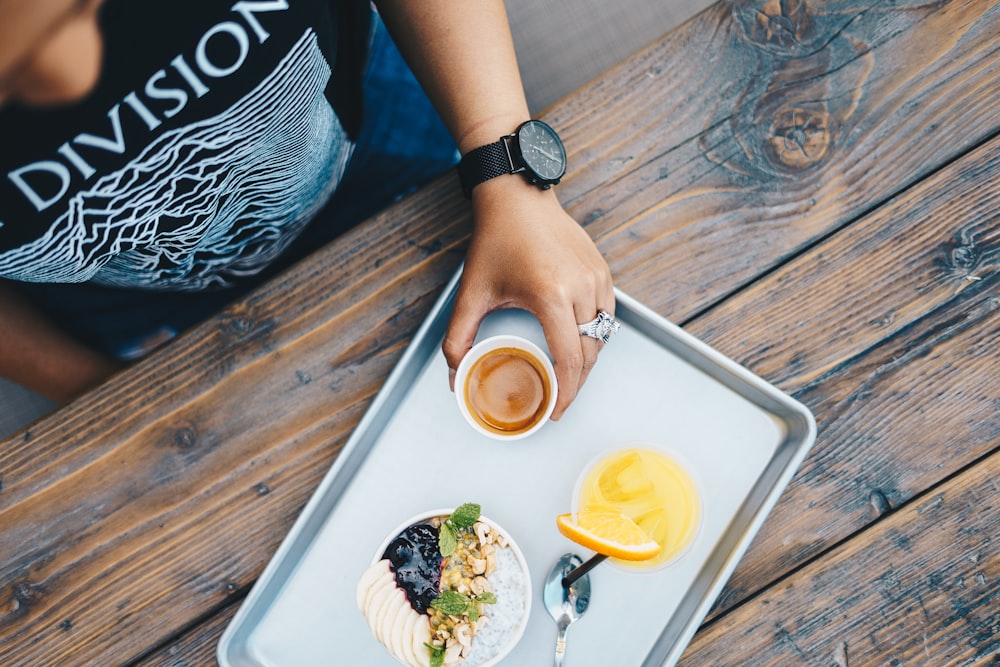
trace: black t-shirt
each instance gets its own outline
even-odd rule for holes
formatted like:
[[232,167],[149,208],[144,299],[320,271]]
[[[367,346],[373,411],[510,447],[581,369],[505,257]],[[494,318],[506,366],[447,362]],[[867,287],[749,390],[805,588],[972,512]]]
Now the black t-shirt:
[[102,9],[101,21],[105,42],[104,66],[98,87],[80,103],[44,110],[8,106],[0,110],[0,277],[31,282],[84,282],[129,288],[193,290],[226,285],[241,276],[254,274],[278,256],[330,197],[343,172],[360,117],[360,79],[370,17],[367,3],[324,0],[178,0],[167,4],[109,0]]

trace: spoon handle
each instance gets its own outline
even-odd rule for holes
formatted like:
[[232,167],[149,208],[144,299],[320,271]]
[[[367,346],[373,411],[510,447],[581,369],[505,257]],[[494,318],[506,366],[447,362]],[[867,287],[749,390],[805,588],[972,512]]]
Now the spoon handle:
[[564,659],[566,647],[566,635],[570,623],[566,617],[563,617],[558,624],[558,630],[555,653],[554,663],[554,667],[561,667]]

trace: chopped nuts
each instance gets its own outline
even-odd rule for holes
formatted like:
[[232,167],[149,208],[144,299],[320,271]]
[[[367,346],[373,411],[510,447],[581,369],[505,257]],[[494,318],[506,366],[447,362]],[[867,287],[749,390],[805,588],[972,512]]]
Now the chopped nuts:
[[490,537],[491,530],[488,524],[481,522],[477,522],[474,526],[474,530],[481,547],[490,544],[491,536]]
[[461,644],[464,648],[468,648],[471,646],[472,636],[472,629],[469,623],[461,623],[455,627],[455,637],[459,644]]
[[497,569],[496,549],[506,547],[509,543],[505,536],[485,522],[477,521],[472,528],[458,531],[455,552],[445,560],[441,581],[442,591],[451,590],[470,596],[474,602],[475,610],[466,612],[460,616],[448,615],[435,608],[429,610],[433,638],[431,644],[445,649],[444,664],[450,667],[461,662],[471,649],[473,638],[488,620],[483,611],[488,606],[474,599],[492,590],[488,577]]
[[487,566],[487,559],[479,559],[469,555],[467,562],[471,567],[473,574],[480,575],[486,572]]
[[488,577],[496,570],[497,564],[496,557],[494,553],[489,553],[486,558],[485,576]]
[[461,656],[463,649],[461,645],[457,643],[446,648],[443,661],[445,665],[451,665],[459,663],[461,660]]
[[478,596],[487,591],[491,591],[491,587],[488,580],[483,576],[477,576],[470,582],[470,589],[474,596]]

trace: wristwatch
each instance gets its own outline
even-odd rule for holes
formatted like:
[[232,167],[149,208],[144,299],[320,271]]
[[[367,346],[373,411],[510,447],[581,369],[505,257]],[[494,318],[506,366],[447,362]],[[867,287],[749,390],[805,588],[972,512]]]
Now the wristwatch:
[[520,124],[513,134],[503,136],[496,142],[473,149],[463,156],[458,167],[459,178],[466,197],[470,197],[473,187],[500,175],[520,173],[533,185],[546,189],[558,183],[565,173],[567,164],[565,147],[555,130],[542,121],[530,120]]

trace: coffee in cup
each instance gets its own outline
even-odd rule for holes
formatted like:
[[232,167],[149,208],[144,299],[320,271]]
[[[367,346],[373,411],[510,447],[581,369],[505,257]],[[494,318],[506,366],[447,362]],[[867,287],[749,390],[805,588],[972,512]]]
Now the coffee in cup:
[[463,359],[456,373],[455,390],[461,412],[476,429],[488,436],[501,439],[522,438],[537,430],[550,416],[554,408],[557,391],[555,373],[547,356],[537,345],[517,336],[503,335],[485,339],[472,348]]

